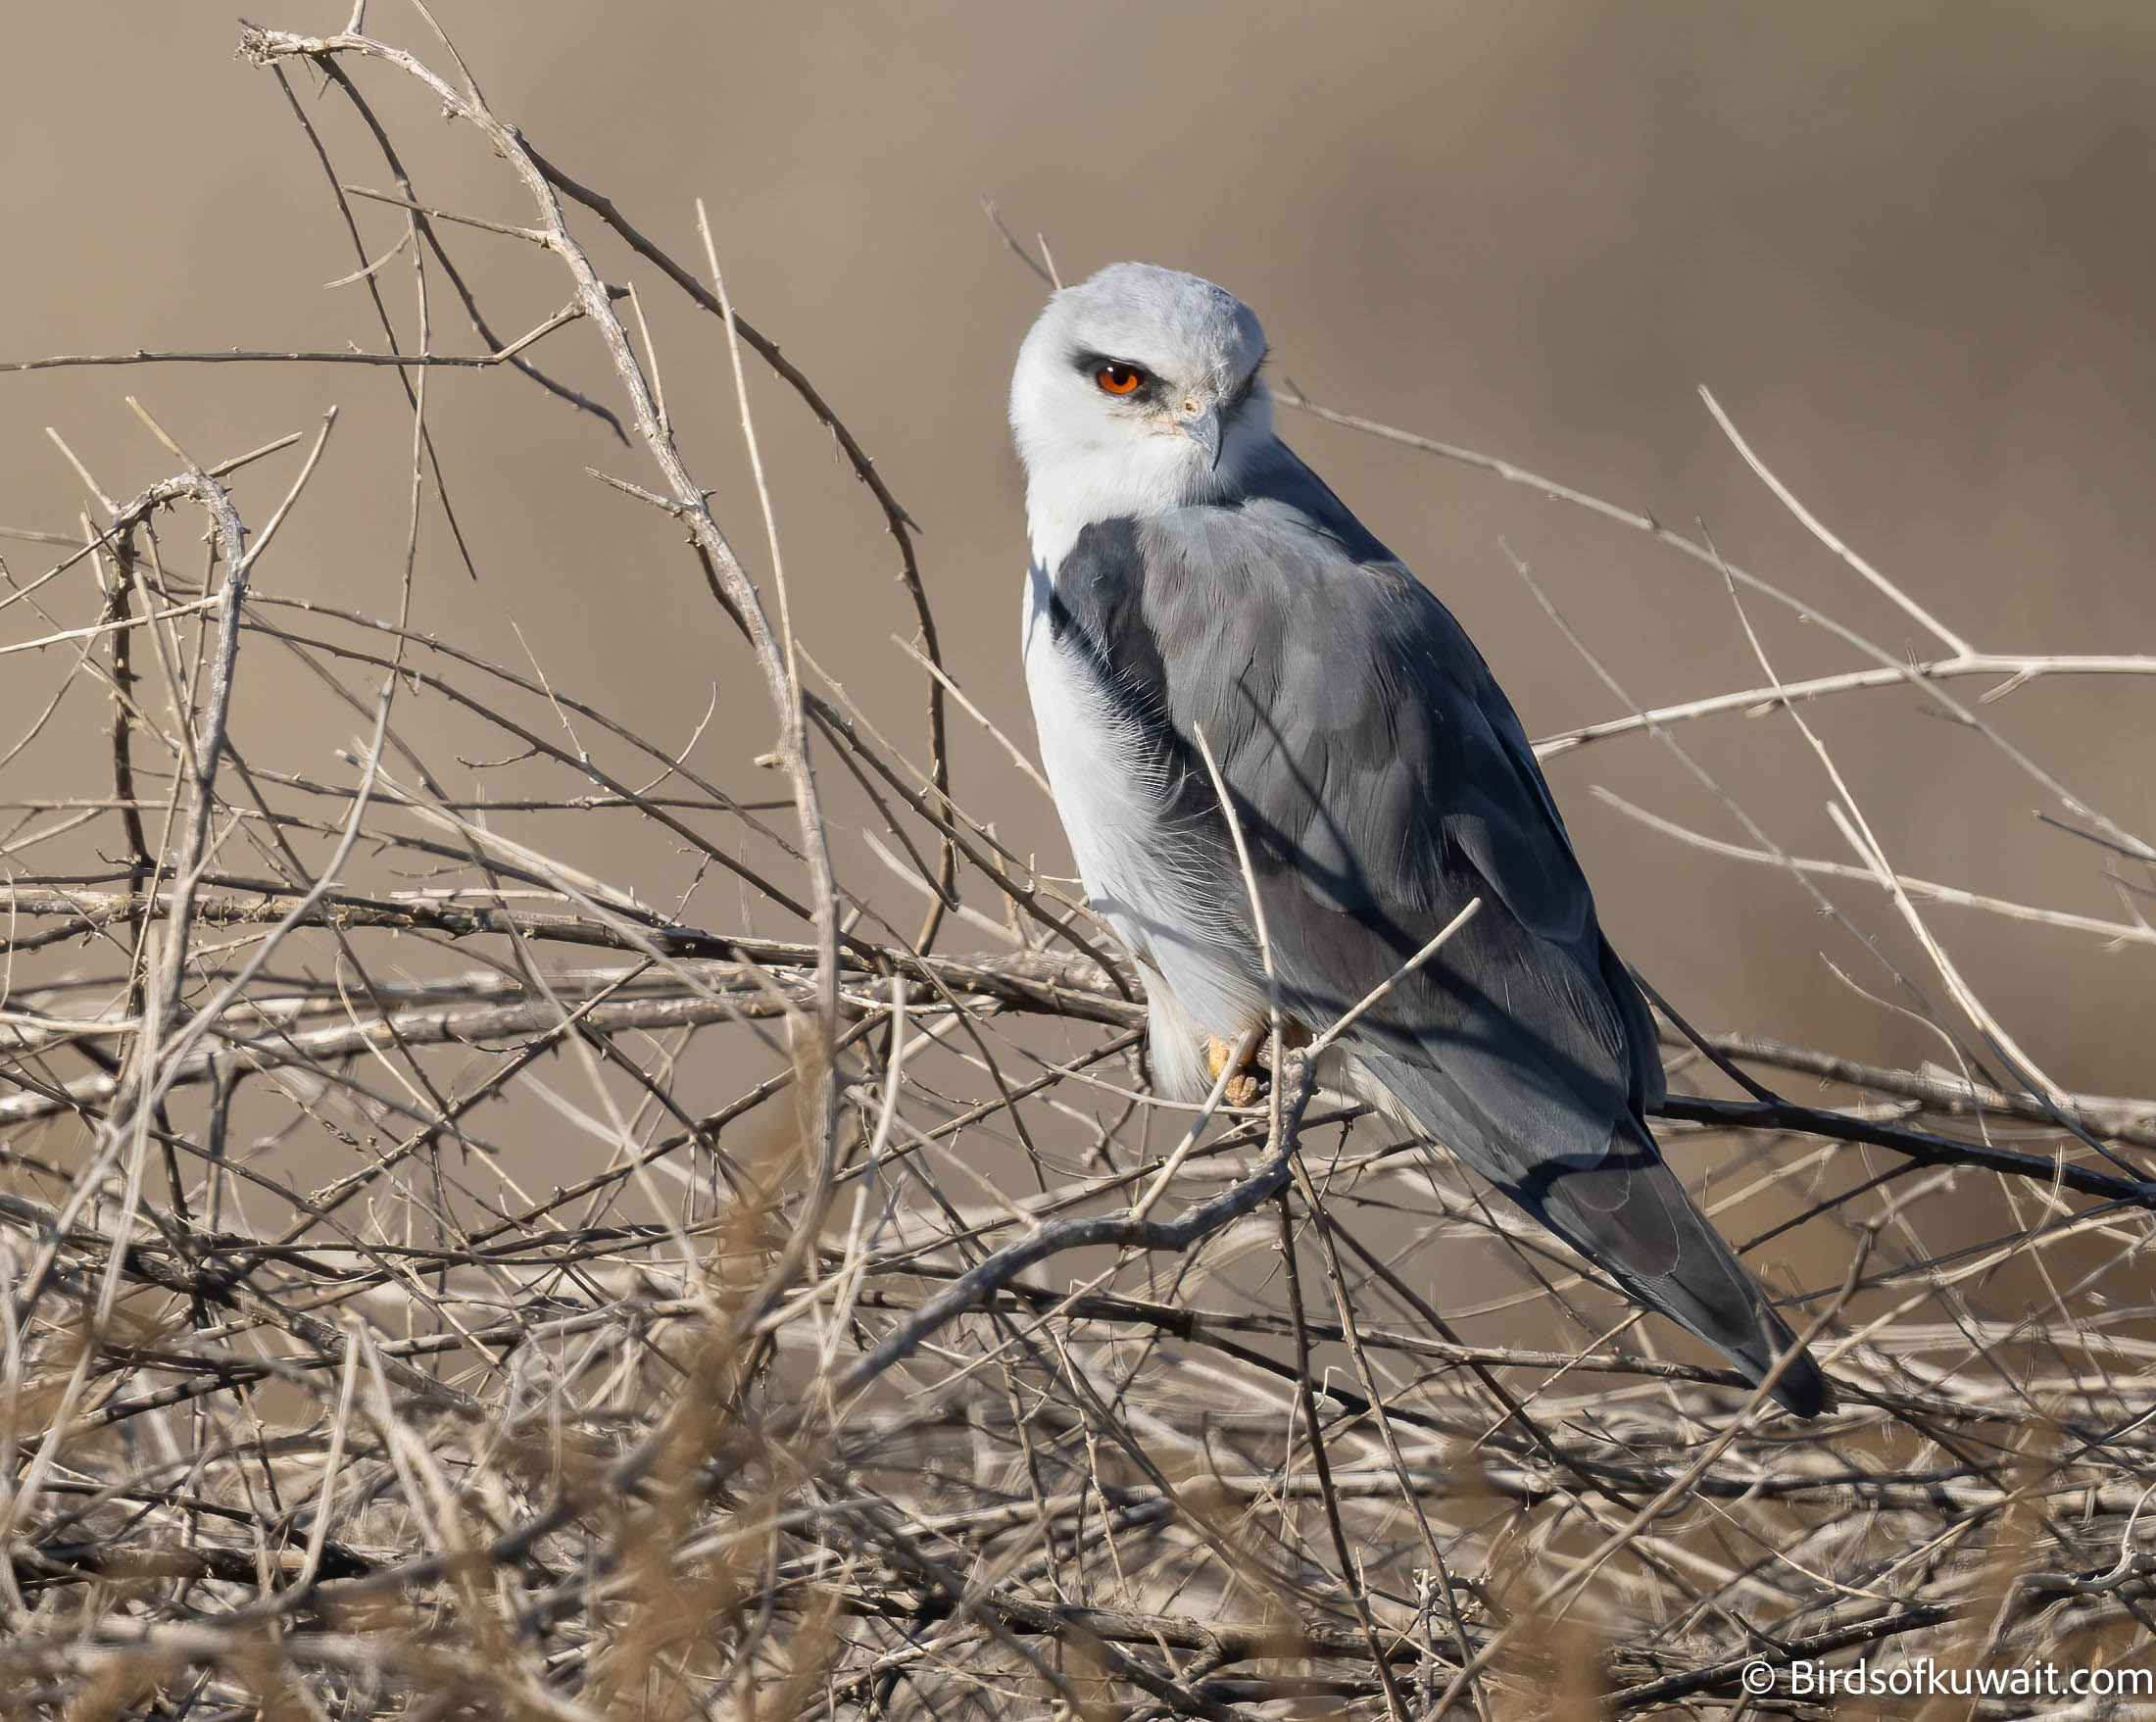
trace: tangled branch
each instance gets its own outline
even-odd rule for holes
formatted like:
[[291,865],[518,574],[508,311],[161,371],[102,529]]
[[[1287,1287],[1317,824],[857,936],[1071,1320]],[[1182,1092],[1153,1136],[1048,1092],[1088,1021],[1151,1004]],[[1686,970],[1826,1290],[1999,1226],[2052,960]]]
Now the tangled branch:
[[[320,366],[410,410],[402,561],[343,608],[284,591],[282,524],[324,484],[361,485],[320,431],[211,461],[140,415],[166,477],[119,502],[62,446],[93,509],[19,533],[58,555],[0,593],[1,652],[43,710],[6,758],[59,762],[0,837],[0,1712],[26,1716],[1084,1717],[1810,1713],[1746,1670],[1856,1657],[2147,1667],[2156,1451],[2144,1383],[2156,1350],[2145,1277],[2156,1101],[2070,1092],[2015,1057],[2009,1007],[1968,986],[1937,917],[1987,916],[2146,959],[2140,871],[2113,920],[1902,873],[1820,744],[1852,858],[1798,857],[1772,835],[1784,814],[1713,781],[1744,842],[1641,815],[1867,930],[1836,887],[1911,924],[1930,970],[1892,976],[1956,1066],[1918,1068],[1670,1020],[1666,1141],[1842,1387],[1842,1412],[1798,1431],[1728,1370],[1654,1351],[1668,1337],[1450,1164],[1313,1081],[1315,1049],[1277,1048],[1267,1105],[1197,1114],[1151,1094],[1136,980],[1073,892],[997,835],[1005,811],[952,776],[950,712],[990,722],[940,653],[912,519],[821,387],[731,305],[711,241],[698,272],[493,109],[446,37],[419,53],[354,25],[324,37],[249,26],[241,51],[271,76],[318,76],[328,102],[298,103],[376,320],[367,343],[32,357],[0,369]],[[467,566],[484,561],[452,506],[465,450],[427,407],[437,369],[597,416],[650,470],[607,481],[680,527],[713,644],[753,679],[756,718],[650,740],[558,665],[515,668],[413,620],[435,511]],[[644,296],[672,292],[789,385],[893,539],[926,708],[889,710],[821,674],[777,556],[753,578],[666,410]],[[1986,713],[2036,678],[2086,674],[2138,699],[2156,660],[1979,649],[1844,546],[1738,443],[1806,528],[1939,646],[1913,663],[1699,541],[1512,466],[1299,402],[1304,410],[1553,494],[1691,560],[1726,601],[1801,607],[1850,657],[1846,668],[1783,682],[1760,652],[1721,695],[1638,705],[1542,743],[1544,756],[1651,741],[1682,757],[1690,728],[1905,692],[1946,713],[2131,869],[2156,855],[1951,691],[1984,678]],[[416,183],[380,97],[420,90],[529,205],[522,225],[451,211]],[[556,313],[504,341],[452,242],[513,244]],[[478,351],[440,351],[424,296],[449,281]],[[593,341],[613,393],[598,401],[554,374],[571,342]],[[202,571],[182,573],[163,530],[174,514],[207,527]],[[393,311],[381,265],[412,264],[416,303]],[[741,424],[766,510],[755,418]]]

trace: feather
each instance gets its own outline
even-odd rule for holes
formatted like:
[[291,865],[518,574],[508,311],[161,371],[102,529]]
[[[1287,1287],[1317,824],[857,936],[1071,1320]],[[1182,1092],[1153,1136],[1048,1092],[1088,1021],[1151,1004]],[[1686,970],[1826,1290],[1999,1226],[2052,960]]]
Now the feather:
[[[1231,1041],[1266,1011],[1266,984],[1250,895],[1198,736],[1215,756],[1248,845],[1286,1009],[1313,1033],[1324,1030],[1389,978],[1474,898],[1485,906],[1451,940],[1356,1021],[1341,1043],[1367,1084],[1632,1294],[1714,1345],[1758,1380],[1794,1339],[1663,1160],[1643,1115],[1664,1083],[1652,1021],[1638,987],[1601,933],[1591,891],[1516,714],[1461,625],[1278,438],[1265,433],[1243,441],[1228,476],[1170,506],[1152,494],[1131,512],[1089,518],[1029,580],[1028,669],[1052,778],[1090,894],[1176,1003],[1160,1021]],[[1788,1363],[1775,1398],[1802,1416],[1833,1402],[1824,1375],[1801,1353]],[[1187,1048],[1154,1061],[1191,1081]]]

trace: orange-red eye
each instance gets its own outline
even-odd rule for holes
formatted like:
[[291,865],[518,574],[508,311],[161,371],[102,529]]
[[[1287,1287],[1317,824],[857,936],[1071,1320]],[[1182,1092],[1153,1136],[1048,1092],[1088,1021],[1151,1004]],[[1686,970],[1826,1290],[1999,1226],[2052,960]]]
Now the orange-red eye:
[[1131,395],[1138,391],[1146,379],[1145,373],[1136,367],[1110,362],[1102,365],[1095,372],[1095,381],[1103,392],[1120,397]]

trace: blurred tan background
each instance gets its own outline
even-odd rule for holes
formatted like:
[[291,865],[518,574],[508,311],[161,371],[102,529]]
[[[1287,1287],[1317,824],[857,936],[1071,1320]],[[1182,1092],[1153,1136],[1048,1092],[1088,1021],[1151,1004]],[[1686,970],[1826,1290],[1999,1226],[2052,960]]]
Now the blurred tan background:
[[[1129,256],[1207,273],[1258,308],[1282,375],[1327,404],[1496,455],[1672,522],[1897,652],[1935,649],[1793,524],[1735,457],[1692,392],[1710,385],[1765,459],[1833,528],[1984,650],[2046,654],[2155,650],[2156,10],[2126,0],[1732,6],[1691,3],[609,6],[443,0],[438,12],[501,115],[686,260],[704,196],[735,302],[816,379],[913,515],[950,663],[976,701],[1031,747],[1015,643],[1023,505],[1002,415],[1009,361],[1042,291],[981,214],[988,197],[1019,234],[1044,233],[1066,279]],[[224,7],[15,0],[0,68],[0,357],[160,349],[380,347],[350,251],[319,168],[270,76],[239,62]],[[771,743],[764,698],[667,523],[581,475],[588,464],[648,482],[641,456],[514,376],[432,371],[428,407],[480,580],[468,581],[435,513],[420,532],[416,623],[546,674],[659,737],[684,743],[719,690],[699,762],[745,793],[775,790],[748,762]],[[1763,680],[1715,574],[1532,491],[1283,413],[1283,431],[1469,624],[1537,736],[1621,712],[1511,571],[1510,546],[1636,700],[1655,704]],[[164,367],[0,375],[0,525],[72,530],[82,487],[42,432],[56,425],[117,497],[171,469],[122,401],[133,392],[202,459],[249,448],[342,406],[322,480],[259,576],[265,588],[392,614],[402,573],[411,417],[392,374],[345,369]],[[1785,877],[1683,848],[1609,812],[1595,784],[1728,840],[1742,834],[1653,742],[1637,736],[1564,757],[1550,771],[1619,946],[1693,1019],[1886,1060],[1940,1058],[1881,964]],[[2036,821],[2063,810],[1987,744],[1894,689],[1819,709],[1816,720],[1895,862],[1914,875],[2117,918],[2151,872]],[[918,679],[888,638],[912,628],[876,512],[783,388],[752,378],[797,615],[816,656],[919,755]],[[2056,1080],[2090,1091],[2146,1092],[2154,952],[1941,908],[1932,917],[1978,990]],[[1986,711],[2007,734],[2124,826],[2156,830],[2155,685],[2040,681]],[[669,406],[746,561],[768,577],[721,341],[663,292],[649,293]],[[1785,716],[1691,726],[1684,738],[1782,845],[1848,861],[1824,809],[1834,790]],[[530,219],[509,172],[393,74],[368,81],[429,203],[505,221]],[[1051,812],[967,719],[953,716],[959,798],[1056,871],[1068,864]],[[261,653],[243,694],[256,723],[283,714],[284,768],[327,774],[357,722]],[[541,321],[567,296],[560,272],[508,238],[451,235],[504,335]],[[679,854],[615,851],[597,820],[554,848],[673,903],[695,870]],[[67,794],[101,744],[59,727],[6,769],[9,796]],[[1784,612],[1753,615],[1787,678],[1862,663]],[[5,746],[28,729],[65,666],[0,661]],[[389,183],[347,113],[297,80],[350,181]],[[1889,955],[1940,991],[1877,891],[1829,887]],[[344,24],[344,0],[264,0],[254,23],[322,32]],[[571,329],[535,355],[595,393],[608,381],[587,332]],[[368,27],[444,60],[411,13],[376,0]],[[461,312],[436,281],[436,346],[474,351]],[[291,478],[290,459],[241,487],[258,523]],[[379,276],[409,342],[413,277],[401,259]],[[95,618],[94,587],[78,580],[54,611],[63,626]],[[688,917],[725,927],[741,906],[710,884]],[[0,541],[18,581],[50,566],[44,548]],[[905,895],[850,846],[848,874],[880,897]],[[372,256],[395,241],[400,217],[362,210]],[[612,278],[652,278],[594,236]]]

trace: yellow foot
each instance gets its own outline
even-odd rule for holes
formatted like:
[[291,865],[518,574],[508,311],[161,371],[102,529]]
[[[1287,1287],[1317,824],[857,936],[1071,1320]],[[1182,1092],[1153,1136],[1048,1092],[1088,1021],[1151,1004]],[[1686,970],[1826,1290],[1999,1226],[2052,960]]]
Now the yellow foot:
[[[1246,1071],[1240,1070],[1227,1081],[1223,1096],[1225,1103],[1231,1107],[1242,1107],[1254,1105],[1260,1089],[1257,1080]],[[1208,1074],[1216,1084],[1223,1070],[1228,1068],[1236,1054],[1236,1048],[1227,1042],[1209,1036],[1205,1044]]]

